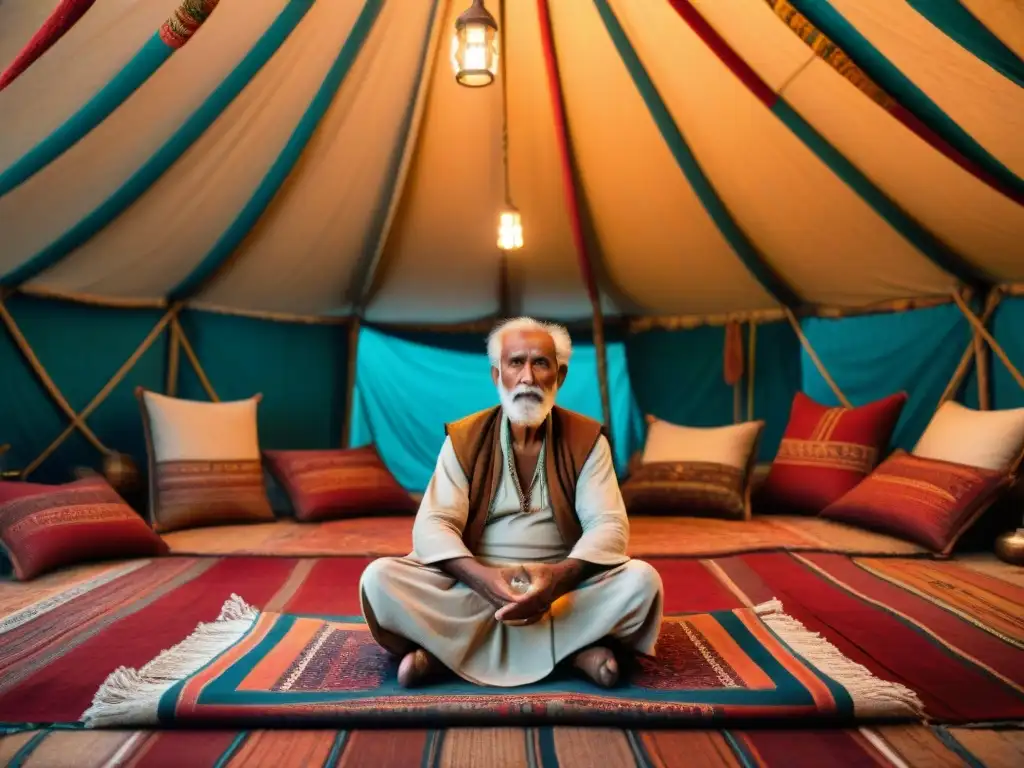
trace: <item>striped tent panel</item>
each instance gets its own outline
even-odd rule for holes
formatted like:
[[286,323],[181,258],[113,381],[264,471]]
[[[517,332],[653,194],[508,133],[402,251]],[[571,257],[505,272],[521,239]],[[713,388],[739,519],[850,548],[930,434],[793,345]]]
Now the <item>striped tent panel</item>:
[[1024,59],[1024,4],[1003,0],[960,0],[961,4],[984,25],[987,30],[997,37],[1019,57]]

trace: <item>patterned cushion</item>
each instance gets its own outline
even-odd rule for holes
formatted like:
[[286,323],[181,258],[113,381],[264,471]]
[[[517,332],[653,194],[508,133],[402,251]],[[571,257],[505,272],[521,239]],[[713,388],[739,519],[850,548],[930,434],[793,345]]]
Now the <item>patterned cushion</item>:
[[655,514],[717,517],[731,519],[750,519],[750,483],[764,421],[709,428],[680,426],[648,416],[649,429],[644,451],[631,461],[630,472],[621,489],[627,512],[633,515]]
[[1010,484],[1011,476],[1006,472],[917,457],[900,450],[888,458],[861,483],[825,509],[821,517],[890,534],[922,545],[938,554],[949,555],[960,536],[973,524]]
[[149,515],[151,526],[159,532],[202,526],[275,520],[264,482],[257,432],[257,408],[261,396],[240,401],[213,403],[174,398],[138,388],[136,392],[140,401],[146,435],[149,464]]
[[863,406],[853,408],[829,407],[818,403],[802,393],[795,395],[788,424],[770,471],[754,500],[756,512],[815,515],[858,484],[872,471],[886,452],[894,429],[907,398],[906,393],[901,392]]
[[296,519],[309,522],[347,517],[356,517],[373,513],[415,513],[419,507],[406,490],[399,484],[380,457],[374,446],[352,449],[271,451],[263,452],[268,468],[290,497]]
[[103,477],[95,476],[56,486],[17,482],[0,482],[0,542],[13,567],[15,578],[25,581],[72,564],[95,560],[157,556],[167,553],[168,547],[123,500]]

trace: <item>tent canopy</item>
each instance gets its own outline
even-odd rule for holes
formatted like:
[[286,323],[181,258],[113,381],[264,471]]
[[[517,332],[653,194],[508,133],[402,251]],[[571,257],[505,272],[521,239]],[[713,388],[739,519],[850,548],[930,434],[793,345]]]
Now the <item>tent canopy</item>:
[[[620,424],[624,457],[642,429],[633,413],[654,410],[703,423],[771,413],[770,429],[781,430],[792,392],[826,382],[808,349],[816,349],[845,398],[855,402],[911,385],[921,402],[914,429],[924,426],[974,333],[964,310],[983,315],[986,293],[1013,296],[1024,283],[1024,6],[1000,0],[487,0],[500,28],[499,77],[486,89],[459,86],[450,59],[455,20],[471,0],[63,0],[52,9],[17,0],[0,4],[0,52],[9,61],[31,41],[32,53],[0,80],[0,286],[8,335],[1,360],[25,380],[5,376],[8,438],[26,464],[68,426],[69,411],[39,389],[40,369],[65,368],[46,388],[81,390],[69,410],[77,414],[149,333],[154,340],[110,390],[116,394],[145,379],[152,388],[212,396],[216,375],[190,380],[192,357],[221,371],[221,398],[267,388],[267,367],[321,366],[306,384],[317,391],[318,425],[270,441],[311,448],[353,431],[380,443],[386,411],[375,388],[389,354],[407,365],[413,352],[392,345],[451,346],[449,341],[376,336],[377,349],[343,325],[460,328],[517,313],[589,326],[595,316],[655,334],[646,340],[613,336],[579,377],[594,381],[606,360],[609,396],[588,388],[586,409]],[[696,328],[676,350],[714,382],[682,395],[677,385],[653,396],[658,373],[639,351],[664,364],[670,328]],[[744,329],[746,364],[746,396],[721,383],[724,322],[782,320],[787,308],[803,341],[786,325]],[[1024,335],[1019,299],[1006,298],[985,320],[1008,349]],[[498,215],[508,202],[521,211],[525,245],[505,254],[496,246]],[[999,370],[973,397],[986,408],[1017,402]],[[842,333],[820,318],[917,308],[916,319],[859,318]],[[79,334],[108,335],[102,361],[71,353]],[[16,413],[31,389],[51,413]],[[55,33],[53,19],[73,11],[81,18]],[[89,440],[73,425],[67,440]]]

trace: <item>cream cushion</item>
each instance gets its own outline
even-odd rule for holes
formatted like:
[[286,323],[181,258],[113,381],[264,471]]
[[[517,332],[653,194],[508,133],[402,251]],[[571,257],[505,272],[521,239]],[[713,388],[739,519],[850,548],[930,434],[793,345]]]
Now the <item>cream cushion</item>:
[[665,462],[704,462],[721,464],[743,470],[747,469],[764,425],[763,420],[718,427],[693,427],[677,425],[648,416],[648,434],[642,457],[642,464]]
[[257,428],[257,409],[260,397],[237,401],[216,403],[175,398],[146,390],[143,395],[151,430],[156,461],[244,459],[257,460],[261,459]]
[[946,401],[938,410],[912,451],[915,456],[995,470],[1006,470],[1013,467],[1024,450],[1024,408],[984,411],[972,409],[954,401]]

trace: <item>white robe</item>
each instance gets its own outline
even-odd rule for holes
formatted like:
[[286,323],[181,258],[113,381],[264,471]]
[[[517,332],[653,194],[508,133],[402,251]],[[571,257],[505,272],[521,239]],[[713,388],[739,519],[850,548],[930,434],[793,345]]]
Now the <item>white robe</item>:
[[[471,554],[461,539],[468,517],[468,483],[447,438],[419,508],[413,530],[413,552],[403,558],[379,558],[361,576],[360,590],[363,615],[377,642],[394,654],[403,654],[416,647],[424,648],[462,678],[481,685],[518,686],[542,680],[561,660],[609,636],[641,653],[653,656],[662,619],[662,581],[653,566],[626,556],[629,526],[607,441],[602,435],[581,471],[576,488],[576,510],[584,534],[570,550],[565,549],[556,526],[545,475],[543,445],[533,480],[530,513],[523,514],[508,458],[511,449],[507,419],[502,418],[503,471],[477,552]],[[494,619],[495,606],[432,564],[469,555],[488,565],[506,565],[527,562],[558,562],[567,557],[609,567],[557,600],[543,620],[529,626],[508,626]]]

